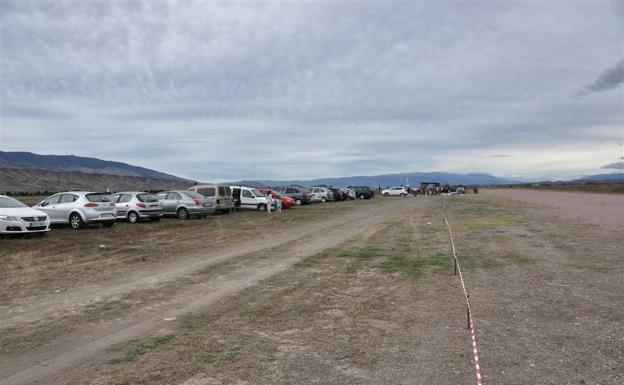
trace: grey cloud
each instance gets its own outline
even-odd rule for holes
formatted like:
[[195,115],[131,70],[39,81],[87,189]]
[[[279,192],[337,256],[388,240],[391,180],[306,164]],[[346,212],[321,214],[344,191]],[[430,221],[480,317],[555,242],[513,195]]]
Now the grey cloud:
[[624,83],[624,58],[612,67],[606,70],[593,82],[585,87],[581,92],[581,94],[585,94],[595,92],[601,92],[610,90],[616,88]]

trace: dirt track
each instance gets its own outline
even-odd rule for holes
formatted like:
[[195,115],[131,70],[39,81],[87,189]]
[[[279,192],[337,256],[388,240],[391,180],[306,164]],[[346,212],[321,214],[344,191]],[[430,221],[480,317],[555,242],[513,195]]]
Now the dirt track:
[[[136,310],[129,315],[103,324],[81,324],[71,333],[62,336],[38,352],[28,352],[24,355],[0,356],[0,385],[22,384],[35,382],[48,383],[51,375],[87,359],[110,346],[167,327],[167,320],[198,309],[204,308],[228,295],[254,284],[290,266],[302,257],[316,253],[368,232],[383,222],[391,220],[400,214],[406,203],[398,202],[391,207],[375,207],[356,211],[320,222],[298,226],[286,235],[275,235],[269,238],[232,246],[226,252],[189,256],[181,266],[177,261],[154,270],[141,271],[106,283],[100,282],[86,285],[54,295],[46,295],[25,299],[17,299],[12,307],[4,310],[0,316],[0,331],[26,322],[49,321],[67,314],[77,314],[86,306],[95,302],[114,301],[134,291],[164,287],[172,292],[157,301],[144,300]],[[215,276],[210,274],[209,267],[230,262],[227,270]],[[344,230],[336,232],[326,230],[339,225]]]

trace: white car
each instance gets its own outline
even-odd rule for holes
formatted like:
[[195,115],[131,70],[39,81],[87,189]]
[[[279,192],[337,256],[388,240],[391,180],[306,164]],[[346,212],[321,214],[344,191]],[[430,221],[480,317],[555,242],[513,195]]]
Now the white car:
[[408,195],[408,192],[406,188],[402,187],[393,187],[388,189],[382,190],[382,194],[386,197],[393,196],[399,196],[404,197]]
[[50,230],[50,219],[44,212],[31,208],[19,201],[13,198],[4,195],[0,195],[0,235],[11,234],[21,234],[30,233],[43,235]]
[[333,196],[333,192],[327,188],[326,187],[322,187],[316,186],[318,187],[312,187],[310,191],[313,195],[313,201],[318,202],[323,202],[332,201],[334,197]]

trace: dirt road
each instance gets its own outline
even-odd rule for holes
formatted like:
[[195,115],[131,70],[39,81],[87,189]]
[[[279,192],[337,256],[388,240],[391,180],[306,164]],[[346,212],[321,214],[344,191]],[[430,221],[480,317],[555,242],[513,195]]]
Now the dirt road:
[[[318,222],[295,226],[287,234],[273,234],[268,237],[231,246],[224,252],[213,253],[209,251],[200,255],[180,256],[177,261],[160,266],[156,269],[141,270],[108,282],[95,282],[53,295],[48,294],[24,299],[18,299],[0,314],[0,332],[26,323],[45,324],[68,315],[80,315],[88,305],[118,301],[138,290],[149,291],[149,298],[142,297],[131,307],[131,311],[114,319],[100,322],[71,322],[71,332],[56,336],[40,349],[30,350],[21,354],[13,352],[0,356],[0,384],[7,385],[33,383],[49,383],[51,376],[68,367],[93,357],[109,346],[167,327],[167,321],[194,310],[204,308],[243,288],[251,286],[272,275],[287,268],[304,256],[314,254],[370,231],[383,222],[391,220],[401,213],[408,201],[398,201],[392,206],[375,206],[362,210],[358,210]],[[210,269],[219,265],[222,269]],[[339,227],[341,231],[331,231]]]

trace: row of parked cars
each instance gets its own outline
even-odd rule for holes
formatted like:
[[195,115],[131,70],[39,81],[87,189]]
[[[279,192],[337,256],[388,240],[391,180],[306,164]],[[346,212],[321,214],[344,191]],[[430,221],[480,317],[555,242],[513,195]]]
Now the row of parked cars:
[[17,234],[22,233],[45,234],[53,224],[68,224],[76,230],[90,224],[101,224],[106,227],[113,226],[117,220],[125,220],[131,223],[143,221],[158,221],[164,216],[174,217],[184,220],[192,216],[199,217],[245,209],[264,211],[268,209],[268,195],[274,200],[279,200],[284,208],[318,202],[337,201],[356,198],[369,199],[373,197],[373,193],[368,187],[360,186],[343,189],[316,187],[309,189],[298,186],[290,186],[281,190],[259,189],[243,186],[213,185],[196,185],[186,190],[165,191],[155,194],[138,191],[119,192],[110,194],[96,192],[74,191],[63,192],[51,195],[32,207],[26,205],[12,197],[0,195],[0,234]]

